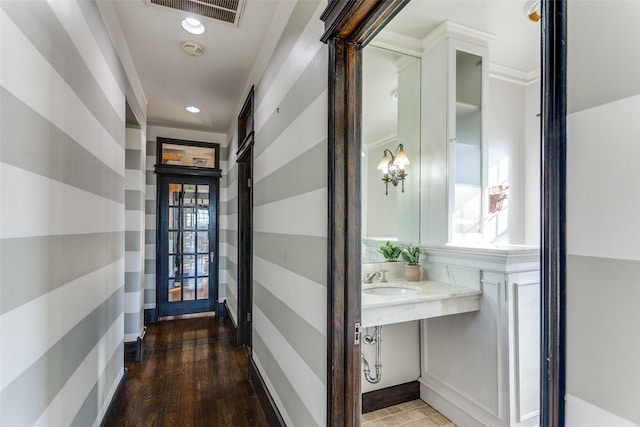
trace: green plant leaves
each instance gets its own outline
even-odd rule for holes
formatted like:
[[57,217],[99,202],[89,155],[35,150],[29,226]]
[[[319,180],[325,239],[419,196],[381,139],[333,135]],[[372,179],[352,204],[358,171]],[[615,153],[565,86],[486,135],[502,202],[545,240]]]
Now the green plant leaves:
[[396,262],[401,254],[402,248],[393,244],[388,240],[385,245],[384,245],[379,248],[379,252],[384,256],[385,260],[392,262]]
[[401,249],[401,254],[404,261],[408,264],[418,264],[421,252],[421,249],[417,246],[411,245],[406,246]]

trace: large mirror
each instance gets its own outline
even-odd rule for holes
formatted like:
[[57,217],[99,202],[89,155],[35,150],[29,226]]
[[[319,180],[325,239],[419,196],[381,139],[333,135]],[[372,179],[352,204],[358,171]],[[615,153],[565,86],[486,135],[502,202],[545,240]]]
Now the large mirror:
[[[420,231],[420,126],[421,108],[420,93],[421,67],[419,58],[392,50],[369,46],[363,52],[363,112],[362,212],[362,232],[364,239],[374,248],[388,240],[397,241],[419,241]],[[384,260],[374,251],[364,251],[365,262],[374,262]]]
[[[508,6],[490,2],[464,2],[464,9],[447,2],[430,2],[410,2],[363,51],[362,166],[362,211],[363,261],[381,261],[375,250],[387,240],[442,245],[539,245],[540,133],[539,25],[529,21],[519,5]],[[405,167],[403,177],[393,180],[393,174],[380,168],[382,162],[397,156],[399,148],[403,148],[409,162]]]
[[449,241],[456,244],[473,243],[482,243],[482,198],[483,176],[482,141],[483,127],[482,123],[483,75],[482,57],[473,53],[457,50],[455,54],[455,137],[452,145],[453,176],[453,210],[451,214],[451,234]]

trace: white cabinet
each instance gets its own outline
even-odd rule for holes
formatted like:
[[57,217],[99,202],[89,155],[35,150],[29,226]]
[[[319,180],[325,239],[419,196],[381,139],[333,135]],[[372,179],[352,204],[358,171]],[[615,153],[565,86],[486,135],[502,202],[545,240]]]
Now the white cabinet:
[[480,426],[512,426],[527,427],[539,424],[539,344],[540,304],[539,249],[479,249],[446,247],[427,250],[428,268],[431,280],[441,280],[448,278],[460,285],[473,286],[473,281],[480,279],[482,291],[480,311],[476,312],[425,320],[421,324],[421,397],[461,427]]
[[446,21],[423,41],[424,51],[422,58],[422,95],[421,186],[422,190],[421,209],[422,220],[420,242],[425,243],[477,243],[482,241],[482,227],[485,208],[482,189],[486,187],[485,161],[482,148],[485,129],[489,72],[488,42],[493,36]]

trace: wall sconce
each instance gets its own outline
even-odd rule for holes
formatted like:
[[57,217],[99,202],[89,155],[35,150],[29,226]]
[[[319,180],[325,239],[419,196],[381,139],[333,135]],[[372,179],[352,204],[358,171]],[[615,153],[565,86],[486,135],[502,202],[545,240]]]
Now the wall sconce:
[[525,4],[524,9],[523,7],[523,12],[531,22],[536,23],[540,21],[541,17],[541,0],[528,0]]
[[408,175],[405,171],[404,167],[410,163],[401,143],[398,145],[395,156],[390,150],[385,149],[383,153],[383,157],[378,165],[377,169],[382,171],[383,175],[382,179],[385,183],[385,195],[388,195],[388,185],[390,181],[396,187],[401,181],[402,185],[402,192],[404,192],[404,181],[406,176]]

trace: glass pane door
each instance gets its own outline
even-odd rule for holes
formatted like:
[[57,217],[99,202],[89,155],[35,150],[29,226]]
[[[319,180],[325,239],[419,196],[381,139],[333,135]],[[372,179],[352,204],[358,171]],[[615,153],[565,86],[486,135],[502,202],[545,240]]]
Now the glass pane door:
[[212,279],[215,271],[215,205],[215,186],[208,180],[165,178],[161,186],[160,217],[160,264],[164,267],[159,276],[160,284],[160,316],[199,312],[212,310],[214,306]]

